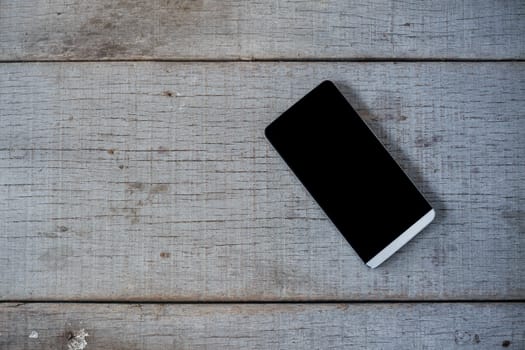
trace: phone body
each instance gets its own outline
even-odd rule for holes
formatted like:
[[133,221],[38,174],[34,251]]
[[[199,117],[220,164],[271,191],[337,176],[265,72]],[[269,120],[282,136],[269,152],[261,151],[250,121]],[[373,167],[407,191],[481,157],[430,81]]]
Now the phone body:
[[435,211],[374,134],[331,81],[324,81],[286,111],[264,129],[266,137],[333,223],[369,268],[375,268],[385,261],[415,236],[435,218]]

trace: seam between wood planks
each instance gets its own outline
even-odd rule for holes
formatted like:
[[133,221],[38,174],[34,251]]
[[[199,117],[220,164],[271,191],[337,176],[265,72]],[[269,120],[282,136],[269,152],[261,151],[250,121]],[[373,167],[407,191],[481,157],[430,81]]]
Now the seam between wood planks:
[[476,59],[452,58],[419,58],[415,59],[411,58],[303,58],[299,59],[289,58],[250,58],[228,59],[185,59],[154,59],[150,58],[138,59],[107,59],[93,60],[71,59],[48,59],[26,60],[0,60],[0,64],[19,63],[74,63],[97,62],[156,62],[207,63],[211,62],[222,63],[236,62],[241,63],[248,62],[269,62],[273,63],[286,62],[309,63],[316,62],[323,63],[323,62],[330,63],[335,62],[346,63],[358,62],[387,63],[402,63],[453,62],[476,63],[520,62],[525,62],[525,58],[519,59],[486,59],[480,58]]
[[378,300],[310,300],[277,300],[273,301],[251,300],[230,300],[226,301],[222,300],[211,300],[201,301],[197,300],[193,301],[188,300],[184,301],[163,301],[141,300],[114,300],[110,299],[106,300],[52,300],[48,299],[40,300],[1,300],[0,304],[13,303],[21,305],[38,303],[51,304],[61,303],[68,304],[171,304],[175,305],[208,304],[312,304],[316,305],[327,304],[448,304],[462,304],[469,303],[476,304],[495,303],[508,304],[525,303],[525,299],[489,299],[467,300],[456,299],[446,300]]

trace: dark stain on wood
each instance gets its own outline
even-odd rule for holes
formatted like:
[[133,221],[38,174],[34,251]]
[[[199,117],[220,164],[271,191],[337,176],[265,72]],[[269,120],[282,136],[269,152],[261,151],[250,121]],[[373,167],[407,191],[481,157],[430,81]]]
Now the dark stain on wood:
[[163,92],[162,95],[167,97],[171,97],[173,96],[173,92],[172,92],[168,90],[167,90]]
[[41,236],[48,238],[57,238],[60,236],[57,233],[53,232],[37,232],[38,235]]
[[124,165],[119,165],[118,168],[122,170],[123,168],[124,170]]
[[[84,15],[85,20],[76,26],[74,31],[63,33],[59,40],[55,40],[47,34],[49,30],[49,24],[42,26],[35,27],[31,33],[23,33],[34,38],[28,44],[28,50],[36,52],[44,52],[49,55],[66,59],[71,58],[94,59],[151,57],[155,52],[155,47],[168,45],[165,39],[155,34],[151,27],[151,20],[147,18],[141,22],[136,20],[146,13],[155,13],[149,18],[159,18],[157,22],[161,27],[168,26],[188,26],[193,22],[185,20],[189,16],[197,16],[207,18],[214,18],[218,15],[226,19],[229,13],[225,14],[221,11],[202,11],[204,4],[204,0],[164,0],[159,8],[155,9],[148,2],[121,0],[108,2],[96,2],[88,9]],[[56,16],[63,17],[64,12],[54,12]]]
[[129,215],[126,216],[130,221],[131,224],[137,224],[141,221],[140,220],[139,208],[131,208],[127,209]]
[[60,232],[66,232],[68,231],[68,227],[64,226],[59,226],[58,229]]
[[425,148],[430,147],[437,143],[441,142],[443,139],[443,137],[439,135],[435,135],[430,138],[422,137],[417,137],[415,141],[416,146]]
[[522,219],[525,217],[525,211],[514,207],[505,206],[500,208],[499,212],[501,213],[501,216],[510,226],[515,228],[517,232],[522,232],[525,230],[525,226]]
[[[121,216],[127,219],[132,224],[136,224],[140,223],[140,216],[141,218],[140,212],[141,208],[142,207],[138,206],[136,207],[114,208],[110,208],[110,212],[111,214]],[[139,205],[141,204],[140,202]]]
[[171,253],[167,252],[161,252],[160,255],[161,258],[169,258],[171,255]]
[[137,190],[143,190],[144,188],[144,184],[140,182],[132,182],[127,184],[128,190],[132,191]]
[[168,8],[173,8],[179,10],[190,11],[197,10],[201,9],[203,4],[203,0],[166,0],[166,4]]
[[337,304],[336,308],[337,306],[337,310],[338,309],[342,311],[344,311],[348,310],[350,305],[348,304]]
[[124,37],[115,37],[114,32],[117,27],[132,27],[135,19],[129,18],[123,22],[123,13],[114,7],[109,13],[103,12],[107,15],[100,15],[100,11],[97,11],[95,16],[88,18],[87,21],[80,26],[80,30],[72,35],[68,35],[64,38],[62,47],[57,47],[56,51],[68,57],[71,53],[80,54],[86,57],[97,58],[104,58],[117,56],[121,54],[126,53],[129,47],[126,43],[136,40],[136,33],[132,31]]
[[506,347],[508,347],[512,344],[511,341],[507,340],[504,340],[502,343],[502,347],[508,348]]
[[166,153],[170,150],[168,148],[161,146],[159,146],[157,150],[158,153]]
[[108,154],[113,155],[115,152],[115,150],[113,149],[108,149],[107,152]]
[[96,17],[93,17],[89,19],[87,23],[91,26],[93,27],[97,27],[102,25],[106,22],[100,18]]
[[407,22],[403,24],[403,26],[408,27],[412,26],[410,25],[412,24]]
[[126,52],[127,51],[127,47],[123,45],[109,41],[107,41],[98,46],[99,47],[95,46],[96,50],[97,49],[96,53],[96,57],[98,58],[113,57]]
[[505,219],[510,219],[521,218],[525,217],[525,211],[519,210],[515,210],[511,208],[505,207],[503,207],[501,211],[501,216]]
[[445,265],[446,255],[447,257],[447,252],[443,246],[437,246],[433,248],[433,255],[431,259],[432,264],[435,266],[441,266]]
[[167,191],[169,187],[167,184],[156,184],[158,185],[153,185],[150,190],[151,195],[152,194],[155,194],[164,192],[168,192]]
[[150,184],[139,182],[130,182],[125,184],[126,186],[126,191],[132,198],[135,204],[135,205],[122,208],[112,208],[109,210],[113,213],[120,213],[129,220],[131,224],[137,224],[141,222],[141,211],[143,207],[152,204],[154,197],[169,190],[169,185],[164,183],[156,184]]

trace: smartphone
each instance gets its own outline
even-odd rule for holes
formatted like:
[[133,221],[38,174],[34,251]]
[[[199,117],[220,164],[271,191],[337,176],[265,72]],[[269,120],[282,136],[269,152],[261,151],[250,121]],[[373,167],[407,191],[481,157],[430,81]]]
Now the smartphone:
[[377,267],[391,256],[415,236],[435,218],[435,211],[374,134],[331,81],[324,81],[282,114],[265,129],[266,137],[314,199],[364,262],[371,268]]

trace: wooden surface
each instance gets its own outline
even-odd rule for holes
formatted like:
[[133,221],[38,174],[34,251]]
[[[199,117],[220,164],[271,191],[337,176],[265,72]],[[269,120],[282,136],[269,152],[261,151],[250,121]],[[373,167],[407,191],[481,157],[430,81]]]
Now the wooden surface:
[[9,348],[15,344],[25,349],[64,349],[70,344],[77,341],[76,337],[82,330],[89,335],[85,338],[87,349],[261,349],[409,349],[525,349],[525,333],[523,327],[525,308],[522,303],[430,304],[265,304],[252,305],[166,304],[18,304],[7,303],[0,307],[0,314],[5,315],[0,320],[0,347]]
[[[109,1],[0,1],[0,349],[198,349],[202,348],[307,349],[471,349],[525,348],[525,213],[523,208],[525,175],[525,2],[517,0],[291,1],[131,0]],[[437,210],[436,221],[379,269],[366,268],[263,137],[263,127],[323,79],[333,79]]]
[[40,0],[8,1],[0,1],[0,60],[57,60],[146,59],[301,59],[393,58],[442,59],[458,58],[479,59],[523,59],[525,55],[525,42],[522,35],[525,30],[525,3],[521,0],[447,0],[443,1],[419,0],[285,1],[281,0],[267,1],[155,0],[85,1]]
[[[52,300],[266,300],[341,299],[517,299],[525,292],[523,241],[524,218],[520,202],[523,192],[525,121],[523,117],[525,65],[521,63],[492,64],[408,63],[290,63],[277,65],[270,63],[109,63],[11,64],[1,76],[3,113],[0,145],[3,203],[1,212],[4,231],[0,242],[5,267],[0,281],[0,294],[3,299]],[[380,269],[371,270],[363,264],[266,141],[262,131],[270,121],[325,77],[340,81],[343,90],[437,209],[437,221]]]

